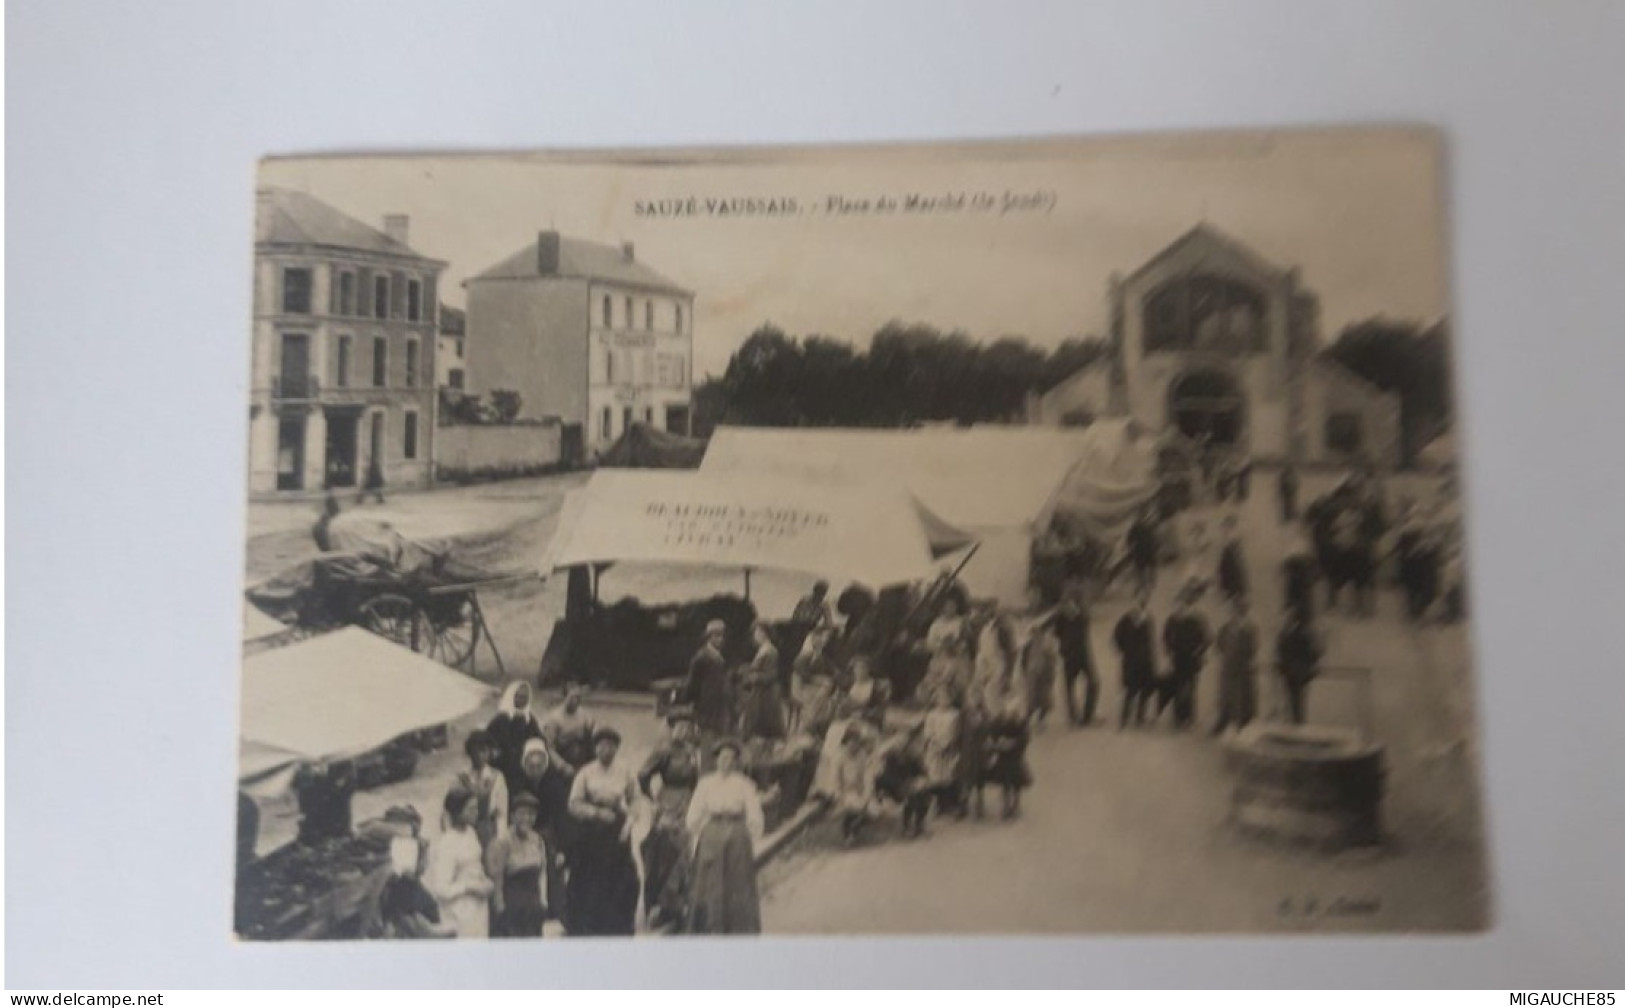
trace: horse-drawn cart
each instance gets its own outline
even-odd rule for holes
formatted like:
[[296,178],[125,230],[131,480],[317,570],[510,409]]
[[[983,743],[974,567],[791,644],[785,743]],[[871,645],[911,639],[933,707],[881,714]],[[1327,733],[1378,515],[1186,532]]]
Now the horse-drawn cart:
[[326,553],[295,566],[248,590],[248,598],[258,609],[292,627],[300,638],[312,636],[346,626],[359,626],[454,668],[475,674],[475,656],[482,643],[490,651],[499,676],[507,672],[480,603],[479,590],[535,576],[495,574],[459,562],[445,555],[431,555],[407,567],[367,553]]

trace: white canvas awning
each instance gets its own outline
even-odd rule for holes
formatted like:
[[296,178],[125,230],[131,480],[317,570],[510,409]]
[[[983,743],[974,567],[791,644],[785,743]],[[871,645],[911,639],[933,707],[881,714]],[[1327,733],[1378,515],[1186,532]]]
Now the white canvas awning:
[[251,656],[244,661],[239,776],[244,784],[259,784],[255,791],[264,792],[270,779],[282,785],[298,763],[347,758],[372,750],[404,733],[457,719],[477,709],[491,694],[490,688],[423,656],[360,628],[350,627],[323,636]]
[[774,477],[715,476],[689,472],[601,469],[566,501],[557,532],[543,560],[544,573],[567,567],[628,561],[794,571],[856,581],[876,587],[935,577],[940,558],[971,543],[974,538],[944,522],[897,485],[828,485]]

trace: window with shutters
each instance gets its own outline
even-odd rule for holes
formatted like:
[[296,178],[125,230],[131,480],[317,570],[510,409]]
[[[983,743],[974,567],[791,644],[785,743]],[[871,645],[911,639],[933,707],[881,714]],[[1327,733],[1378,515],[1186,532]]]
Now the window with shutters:
[[342,270],[338,273],[337,288],[337,302],[335,308],[335,313],[342,316],[350,316],[355,314],[356,305],[355,274],[349,270]]
[[387,382],[387,339],[382,336],[374,337],[373,346],[373,354],[372,383],[374,387],[384,387]]
[[654,306],[653,301],[645,301],[644,329],[649,330],[653,330],[654,326]]
[[404,384],[409,388],[417,387],[418,382],[418,362],[419,344],[416,339],[409,339],[406,345],[405,372]]
[[635,326],[633,319],[634,302],[632,297],[628,296],[624,300],[625,311],[624,316],[625,329],[632,330]]
[[363,317],[370,317],[372,303],[369,295],[372,279],[372,270],[363,267],[359,269],[356,287],[356,315]]
[[679,334],[683,333],[684,321],[684,310],[681,304],[675,304],[674,331]]
[[606,295],[602,297],[602,306],[601,310],[602,324],[605,328],[612,328],[612,304],[610,296]]
[[418,437],[418,413],[414,411],[405,411],[404,416],[403,441],[403,457],[408,460],[417,459]]
[[605,384],[613,384],[615,379],[615,355],[613,349],[606,349],[605,354]]
[[282,298],[282,312],[289,314],[310,314],[311,306],[313,277],[312,270],[308,268],[284,268],[283,273]]
[[350,378],[352,351],[352,337],[348,335],[341,335],[338,340],[336,376],[336,386],[342,388],[347,388],[350,384]]
[[372,313],[374,318],[385,319],[389,317],[389,303],[390,287],[389,278],[386,274],[374,277],[373,286],[373,292]]
[[407,298],[406,315],[408,320],[415,322],[421,320],[422,302],[422,283],[417,280],[409,280],[407,284]]

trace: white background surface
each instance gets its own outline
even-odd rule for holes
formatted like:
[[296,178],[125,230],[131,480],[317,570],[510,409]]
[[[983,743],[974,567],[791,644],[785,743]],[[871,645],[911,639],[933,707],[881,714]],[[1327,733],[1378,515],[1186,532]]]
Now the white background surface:
[[[14,988],[913,983],[1104,985],[1595,985],[1625,979],[1625,679],[1618,640],[1625,613],[1625,467],[1617,435],[1625,355],[1619,296],[1625,257],[1625,6],[1605,3],[888,3],[524,3],[117,2],[15,0],[8,11],[7,532],[7,986]],[[566,943],[424,948],[420,945],[236,946],[229,936],[253,163],[263,153],[322,149],[579,146],[899,140],[1397,121],[1442,125],[1450,142],[1458,362],[1464,397],[1474,597],[1497,925],[1467,939],[834,941]]]

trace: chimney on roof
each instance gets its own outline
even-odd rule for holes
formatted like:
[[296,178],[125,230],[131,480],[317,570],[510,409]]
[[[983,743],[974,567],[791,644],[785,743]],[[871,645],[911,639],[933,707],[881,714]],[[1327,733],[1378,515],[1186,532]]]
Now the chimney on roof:
[[559,233],[555,230],[539,231],[537,245],[537,270],[540,275],[556,275],[560,267],[560,254],[561,242]]
[[403,214],[390,214],[383,217],[383,229],[387,237],[402,245],[408,245],[409,217]]
[[630,242],[623,242],[622,247],[623,258],[626,262],[630,263],[634,261],[634,244]]

